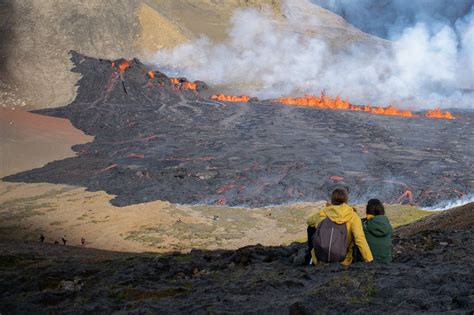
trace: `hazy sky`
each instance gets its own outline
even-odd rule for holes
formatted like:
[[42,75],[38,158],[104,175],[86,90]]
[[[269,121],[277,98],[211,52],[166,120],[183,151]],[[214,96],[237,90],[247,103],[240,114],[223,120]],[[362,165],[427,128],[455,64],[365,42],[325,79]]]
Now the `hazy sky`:
[[385,38],[395,39],[406,27],[411,27],[420,22],[434,26],[436,24],[443,25],[447,24],[453,26],[458,19],[469,13],[470,9],[474,4],[474,0],[312,0],[312,2],[332,11],[342,16],[352,24],[366,32]]

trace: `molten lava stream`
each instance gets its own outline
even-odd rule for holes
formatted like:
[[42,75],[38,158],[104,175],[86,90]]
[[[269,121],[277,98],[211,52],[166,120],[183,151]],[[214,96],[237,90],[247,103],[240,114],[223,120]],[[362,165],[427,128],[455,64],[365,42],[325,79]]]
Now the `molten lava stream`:
[[248,102],[250,99],[250,97],[245,95],[238,96],[228,95],[224,95],[223,93],[219,93],[221,94],[213,95],[210,98],[214,100],[224,101],[229,102]]
[[450,112],[446,111],[447,112],[442,112],[440,108],[436,108],[434,109],[426,111],[428,112],[424,115],[425,117],[434,118],[449,119],[453,119],[455,118]]
[[176,88],[180,88],[186,90],[192,90],[196,91],[197,89],[197,84],[194,82],[186,82],[188,81],[180,82],[178,78],[171,77],[170,80],[171,84],[173,84]]
[[325,109],[352,110],[350,111],[362,111],[374,114],[395,116],[412,117],[415,115],[410,111],[402,110],[398,108],[393,106],[383,107],[373,107],[369,105],[362,106],[356,105],[351,104],[348,100],[343,101],[338,97],[332,99],[322,94],[320,98],[312,95],[305,95],[304,97],[288,98],[280,98],[272,101],[275,102],[282,103],[287,105],[300,106],[315,107]]
[[[121,62],[118,66],[118,67],[120,74],[124,74],[125,70],[129,67],[130,67],[130,62],[127,60],[125,60]],[[113,68],[115,66],[115,62],[113,62],[112,65]]]
[[196,90],[197,88],[197,84],[193,82],[183,82],[182,84],[182,88],[190,90]]

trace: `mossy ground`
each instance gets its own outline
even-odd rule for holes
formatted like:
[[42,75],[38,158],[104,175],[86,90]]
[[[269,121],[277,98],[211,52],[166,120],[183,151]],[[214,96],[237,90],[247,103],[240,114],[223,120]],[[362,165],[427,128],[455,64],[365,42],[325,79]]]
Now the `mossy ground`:
[[[204,223],[195,223],[179,221],[169,225],[145,225],[127,235],[125,239],[154,245],[163,243],[163,236],[174,239],[171,243],[173,249],[202,248],[216,247],[224,248],[228,241],[243,239],[249,231],[261,228],[265,225],[272,225],[289,235],[297,236],[290,240],[282,241],[281,244],[288,244],[293,241],[300,242],[306,242],[306,219],[308,215],[322,208],[322,203],[313,204],[308,203],[252,209],[209,206],[194,206],[190,207],[195,215],[206,219]],[[394,228],[413,222],[431,214],[432,212],[422,210],[414,206],[404,205],[386,205],[386,214]],[[189,216],[190,213],[174,205],[170,205],[168,210],[175,214],[179,214],[184,217]],[[360,215],[364,217],[364,206],[356,206]]]
[[[115,249],[147,252],[188,251],[194,248],[205,249],[227,248],[232,249],[248,245],[260,243],[264,245],[287,245],[295,241],[306,242],[306,218],[324,207],[325,202],[303,203],[257,208],[250,208],[204,205],[182,205],[159,201],[121,208],[110,205],[109,201],[112,197],[106,194],[85,192],[81,189],[67,186],[43,184],[34,184],[23,185],[2,183],[2,190],[4,194],[0,196],[0,237],[37,240],[41,233],[45,234],[47,242],[59,241],[64,234],[74,244],[79,245],[81,237],[85,236],[88,246],[105,249]],[[387,205],[386,209],[387,215],[394,227],[410,223],[431,213],[415,207],[402,205]],[[365,205],[355,205],[363,218]]]

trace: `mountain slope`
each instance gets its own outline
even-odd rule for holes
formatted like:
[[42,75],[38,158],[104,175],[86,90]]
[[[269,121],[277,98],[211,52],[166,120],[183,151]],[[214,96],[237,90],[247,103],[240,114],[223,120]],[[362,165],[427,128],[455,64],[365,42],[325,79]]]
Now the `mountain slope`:
[[469,229],[474,227],[474,203],[470,203],[465,205],[453,208],[448,211],[441,211],[434,214],[423,219],[407,225],[399,227],[397,230],[400,235],[413,235],[422,231],[427,230],[439,231],[440,230],[456,230]]
[[410,237],[395,237],[394,242],[394,261],[391,265],[355,263],[348,270],[336,264],[319,265],[315,268],[301,265],[306,244],[293,244],[289,246],[269,247],[255,245],[233,250],[193,251],[188,254],[171,253],[162,255],[121,253],[69,246],[23,242],[0,241],[0,313],[106,313],[125,311],[129,313],[189,313],[198,314],[221,313],[307,314],[322,313],[439,313],[443,312],[466,313],[474,308],[473,292],[474,236],[472,226],[460,231],[426,231]]
[[235,9],[251,7],[272,12],[274,18],[282,21],[282,27],[287,27],[287,21],[297,19],[300,26],[292,28],[296,32],[316,32],[336,46],[343,47],[354,42],[363,42],[370,46],[386,45],[386,42],[367,35],[351,26],[338,16],[328,11],[310,4],[307,0],[290,1],[266,0],[235,0],[227,1],[193,0],[180,1],[168,0],[118,0],[113,3],[94,0],[69,2],[22,0],[2,0],[0,4],[0,32],[2,36],[2,44],[0,48],[0,92],[2,96],[2,106],[24,106],[28,108],[56,107],[70,103],[75,96],[75,84],[80,76],[69,71],[72,67],[68,57],[68,51],[75,50],[84,54],[101,58],[142,57],[161,48],[170,48],[204,34],[214,41],[226,40],[226,31],[230,19]]

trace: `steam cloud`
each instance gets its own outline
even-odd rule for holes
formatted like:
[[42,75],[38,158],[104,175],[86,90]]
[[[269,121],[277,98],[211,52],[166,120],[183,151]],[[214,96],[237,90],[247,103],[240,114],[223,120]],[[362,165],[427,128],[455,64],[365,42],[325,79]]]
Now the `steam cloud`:
[[[307,0],[288,1],[283,7],[288,24],[277,23],[270,15],[253,9],[237,10],[232,18],[228,41],[221,44],[212,43],[206,36],[173,49],[158,51],[149,61],[160,67],[170,68],[178,74],[194,80],[203,80],[213,85],[231,87],[233,92],[268,98],[308,93],[317,94],[324,89],[327,95],[349,98],[352,103],[367,104],[391,104],[415,109],[438,106],[446,108],[474,108],[474,7],[468,14],[451,24],[429,23],[420,22],[399,32],[392,44],[385,48],[368,45],[354,44],[336,53],[329,42],[309,32],[294,32],[301,29],[302,18],[299,13],[306,6],[312,6]],[[318,26],[317,16],[307,21]]]

